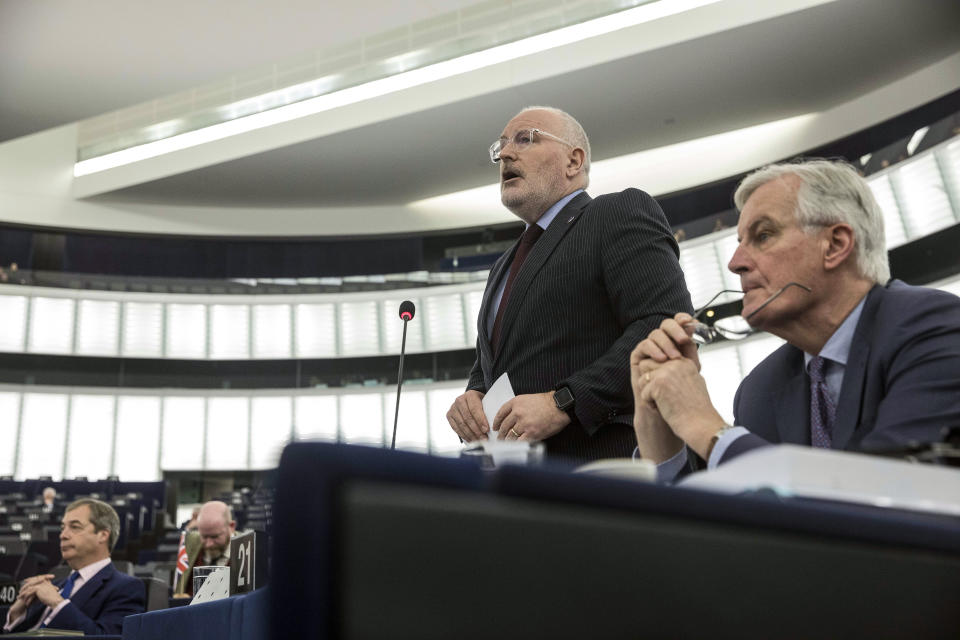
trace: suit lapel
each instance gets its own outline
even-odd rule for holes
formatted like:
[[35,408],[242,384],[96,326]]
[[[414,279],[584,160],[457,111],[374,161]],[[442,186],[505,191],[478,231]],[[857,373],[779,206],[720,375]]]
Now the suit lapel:
[[878,285],[871,290],[864,306],[852,340],[840,392],[832,441],[832,449],[845,449],[861,419],[862,401],[866,378],[865,374],[870,352],[871,337],[873,329],[873,320],[884,289]]
[[89,581],[85,582],[76,594],[71,594],[70,600],[78,607],[81,608],[87,603],[94,594],[98,592],[102,585],[109,577],[114,570],[113,564],[109,564],[95,574]]
[[500,343],[504,343],[519,313],[519,307],[539,271],[567,233],[572,228],[587,205],[592,200],[584,191],[570,201],[555,217],[541,238],[534,246],[524,262],[512,286],[512,290],[505,310],[500,329]]
[[776,423],[781,443],[810,444],[810,403],[809,380],[803,366],[803,354],[798,349],[800,365],[791,369],[797,372],[791,379],[786,381],[781,390],[779,400],[776,405]]

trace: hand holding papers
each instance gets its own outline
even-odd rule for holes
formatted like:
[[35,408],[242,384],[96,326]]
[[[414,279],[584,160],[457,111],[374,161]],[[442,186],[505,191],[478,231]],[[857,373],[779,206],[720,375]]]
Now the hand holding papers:
[[[488,434],[488,440],[472,443],[466,451],[468,455],[482,455],[485,459],[485,463],[498,467],[506,463],[517,464],[526,464],[538,462],[542,459],[543,443],[536,442],[509,440],[498,440],[496,431],[491,430]],[[515,397],[508,374],[504,372],[488,390],[482,401],[483,408],[488,424],[492,425],[497,414],[501,407]]]

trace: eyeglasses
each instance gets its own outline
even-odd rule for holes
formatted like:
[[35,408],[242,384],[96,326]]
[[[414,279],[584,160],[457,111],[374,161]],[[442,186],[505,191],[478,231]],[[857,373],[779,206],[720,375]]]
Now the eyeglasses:
[[718,320],[712,327],[699,321],[700,316],[708,309],[717,298],[726,293],[745,293],[738,290],[722,290],[710,299],[707,304],[694,312],[692,326],[694,331],[690,338],[695,342],[702,345],[710,344],[720,337],[730,340],[741,340],[757,332],[757,330],[749,326],[749,320],[792,286],[798,287],[810,293],[810,288],[796,282],[790,282],[768,297],[764,302],[745,317],[735,316]]
[[577,147],[573,143],[549,133],[536,128],[518,130],[511,138],[502,137],[493,143],[489,148],[490,159],[494,163],[500,162],[500,155],[503,149],[509,144],[513,144],[516,151],[522,151],[537,141],[535,137],[540,136],[549,138],[561,143],[573,147]]

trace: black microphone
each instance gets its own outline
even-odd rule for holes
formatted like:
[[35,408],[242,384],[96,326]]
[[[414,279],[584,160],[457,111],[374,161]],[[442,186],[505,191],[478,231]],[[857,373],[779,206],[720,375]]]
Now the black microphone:
[[407,323],[412,320],[415,314],[415,306],[413,302],[406,300],[401,303],[399,309],[399,317],[404,321],[398,376],[398,382],[396,398],[395,416],[391,446],[391,450],[395,449],[399,404],[403,372],[403,366],[405,351],[405,344],[407,332]]
[[415,305],[411,301],[407,300],[402,302],[399,309],[399,317],[406,322],[412,320],[415,314]]

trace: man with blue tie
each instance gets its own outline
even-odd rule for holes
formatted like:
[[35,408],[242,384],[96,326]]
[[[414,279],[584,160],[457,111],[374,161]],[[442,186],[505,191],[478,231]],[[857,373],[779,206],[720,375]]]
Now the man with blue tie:
[[631,381],[635,397],[634,423],[640,456],[658,463],[661,478],[671,479],[685,472],[690,450],[708,462],[710,468],[752,449],[780,442],[843,450],[879,450],[941,440],[941,429],[960,425],[960,297],[890,279],[882,213],[866,181],[851,166],[840,162],[816,161],[768,166],[746,177],[733,198],[739,210],[738,245],[728,267],[740,277],[744,295],[742,316],[755,328],[778,336],[788,342],[755,367],[741,384],[734,399],[734,426],[727,425],[710,402],[692,337],[694,318],[684,313],[665,320],[631,354]]
[[25,580],[17,599],[8,612],[4,632],[22,632],[45,628],[82,631],[86,635],[120,635],[124,616],[145,612],[145,587],[139,579],[117,572],[111,563],[110,553],[117,540],[120,528],[118,515],[110,505],[94,499],[79,499],[68,505],[61,526],[61,551],[63,559],[73,571],[64,581],[52,582],[53,576],[48,574],[36,576]]

